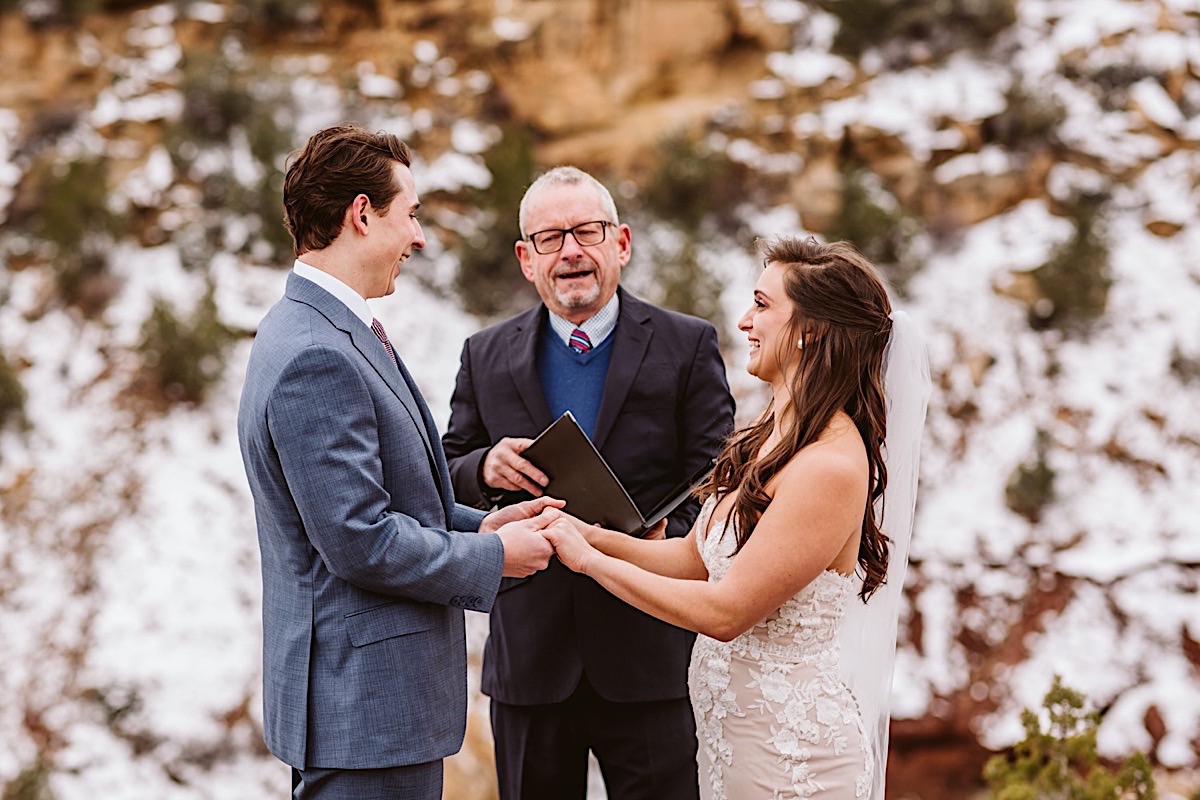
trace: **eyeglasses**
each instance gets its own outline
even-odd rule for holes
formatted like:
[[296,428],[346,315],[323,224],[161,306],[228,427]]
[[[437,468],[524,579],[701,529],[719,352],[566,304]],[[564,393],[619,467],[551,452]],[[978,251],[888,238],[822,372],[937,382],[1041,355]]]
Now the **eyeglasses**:
[[607,227],[616,223],[606,221],[593,221],[580,224],[568,229],[549,229],[530,234],[526,239],[532,242],[535,251],[539,254],[553,254],[561,251],[565,243],[566,234],[570,233],[580,246],[593,246],[602,243],[605,239]]

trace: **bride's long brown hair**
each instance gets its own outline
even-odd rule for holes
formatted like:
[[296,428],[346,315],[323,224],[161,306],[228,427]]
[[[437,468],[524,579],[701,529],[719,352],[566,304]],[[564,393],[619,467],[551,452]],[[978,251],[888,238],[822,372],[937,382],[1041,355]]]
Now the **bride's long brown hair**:
[[[802,449],[818,439],[840,409],[850,415],[866,447],[870,477],[869,490],[864,510],[858,562],[864,578],[860,596],[864,602],[886,579],[889,554],[888,538],[879,526],[874,507],[887,485],[887,470],[881,454],[886,432],[886,417],[883,387],[883,357],[891,330],[891,306],[886,289],[875,267],[849,242],[819,243],[813,238],[781,237],[768,242],[762,250],[764,266],[773,262],[784,267],[784,290],[793,307],[784,335],[779,338],[778,362],[784,369],[799,360],[789,388],[791,411],[781,428],[782,441],[768,452],[758,457],[773,428],[777,412],[772,401],[758,421],[732,434],[707,482],[698,491],[703,496],[716,495],[717,501],[740,488],[733,510],[737,552],[744,546],[770,500],[764,487]],[[802,350],[795,345],[801,335],[805,339]]]

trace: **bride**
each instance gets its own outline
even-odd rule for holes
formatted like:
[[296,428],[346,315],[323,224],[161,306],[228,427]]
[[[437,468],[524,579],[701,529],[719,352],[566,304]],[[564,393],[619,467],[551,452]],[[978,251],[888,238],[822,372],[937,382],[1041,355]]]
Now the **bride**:
[[[689,670],[690,695],[697,721],[701,794],[706,800],[758,800],[762,798],[882,798],[887,746],[888,705],[897,616],[913,516],[919,446],[929,388],[928,370],[919,336],[905,314],[892,312],[886,288],[872,265],[850,244],[782,236],[767,245],[753,304],[737,325],[750,341],[748,371],[771,386],[772,400],[757,422],[732,434],[700,496],[707,499],[690,533],[684,539],[638,539],[564,517],[545,530],[563,564],[594,579],[621,599],[663,620],[698,632]],[[842,661],[842,642],[853,643]]]

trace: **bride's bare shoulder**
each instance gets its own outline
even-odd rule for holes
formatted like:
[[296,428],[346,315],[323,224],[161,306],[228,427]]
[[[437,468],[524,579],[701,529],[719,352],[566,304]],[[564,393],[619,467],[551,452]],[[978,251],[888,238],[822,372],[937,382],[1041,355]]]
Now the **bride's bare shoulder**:
[[840,493],[856,491],[867,484],[868,461],[862,438],[850,418],[835,418],[817,441],[796,453],[778,473],[777,491],[795,490],[809,493],[822,490]]

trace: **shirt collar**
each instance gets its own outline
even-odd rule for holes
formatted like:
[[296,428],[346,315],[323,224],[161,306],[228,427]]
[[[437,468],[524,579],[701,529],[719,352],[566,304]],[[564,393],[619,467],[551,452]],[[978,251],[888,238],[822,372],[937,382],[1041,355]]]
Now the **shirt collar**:
[[297,259],[294,264],[293,271],[299,276],[316,284],[342,303],[369,328],[372,324],[374,315],[365,299],[346,284],[330,274]]
[[553,312],[549,312],[549,321],[552,329],[564,344],[569,344],[570,334],[578,327],[588,335],[593,347],[598,347],[615,329],[619,315],[619,295],[615,292],[613,297],[595,314],[578,326]]

